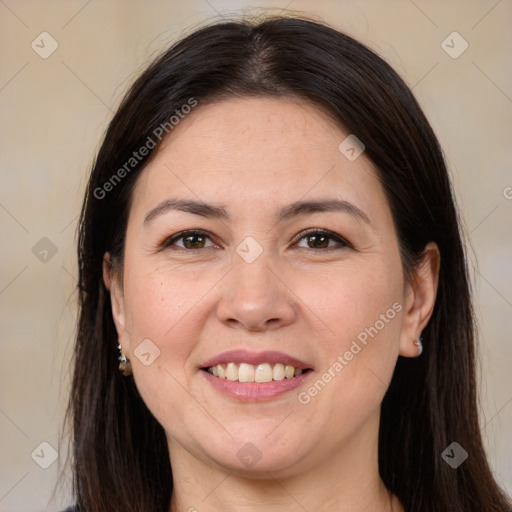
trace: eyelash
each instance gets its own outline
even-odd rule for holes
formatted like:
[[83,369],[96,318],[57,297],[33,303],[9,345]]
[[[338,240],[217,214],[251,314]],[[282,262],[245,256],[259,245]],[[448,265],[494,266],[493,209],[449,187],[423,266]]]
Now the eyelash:
[[[315,235],[319,235],[336,241],[341,246],[337,247],[332,247],[322,248],[320,251],[313,248],[305,248],[318,252],[322,252],[347,248],[353,249],[352,244],[336,233],[323,229],[311,229],[300,233],[297,243],[308,237]],[[201,236],[206,237],[211,240],[210,234],[202,230],[193,229],[189,230],[183,231],[165,240],[162,245],[163,248],[169,248],[177,241],[192,236]],[[185,251],[193,251],[197,249],[190,249],[183,247],[178,248]],[[207,247],[199,249],[206,249],[212,247]]]

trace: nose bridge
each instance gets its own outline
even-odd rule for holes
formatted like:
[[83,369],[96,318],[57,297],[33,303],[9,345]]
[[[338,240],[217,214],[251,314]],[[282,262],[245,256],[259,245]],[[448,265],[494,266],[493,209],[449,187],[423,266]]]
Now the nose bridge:
[[273,251],[269,248],[257,248],[253,240],[246,240],[239,245],[233,259],[233,267],[224,286],[217,312],[219,319],[232,325],[243,326],[249,330],[263,330],[271,326],[284,325],[292,321],[295,314],[295,310],[286,287],[279,277]]
[[258,256],[253,246],[252,248],[249,241],[249,252],[243,253],[248,248],[241,244],[237,249],[237,253],[234,257],[233,262],[232,282],[231,287],[233,298],[243,307],[247,309],[253,308],[262,307],[275,299],[282,291],[277,289],[276,277],[270,269],[274,264],[270,248],[263,250]]
[[269,249],[253,260],[247,260],[238,254],[233,257],[233,270],[232,274],[233,281],[232,288],[234,293],[239,295],[239,298],[247,302],[254,300],[260,300],[264,297],[268,300],[273,293],[272,289],[277,284],[270,279],[271,275],[275,280],[275,276],[270,270],[273,264]]

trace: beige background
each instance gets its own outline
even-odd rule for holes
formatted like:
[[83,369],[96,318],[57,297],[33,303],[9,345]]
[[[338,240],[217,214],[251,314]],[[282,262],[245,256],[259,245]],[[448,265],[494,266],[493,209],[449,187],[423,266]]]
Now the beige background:
[[[39,447],[43,441],[58,449],[58,436],[69,385],[69,361],[76,315],[76,274],[74,233],[88,169],[114,107],[132,79],[157,52],[189,30],[220,15],[228,16],[248,7],[285,8],[313,13],[369,44],[393,65],[413,88],[440,139],[453,175],[454,185],[473,249],[471,261],[481,333],[481,395],[482,423],[492,465],[501,484],[512,494],[512,187],[511,157],[512,97],[512,4],[511,0],[449,1],[404,0],[388,1],[281,0],[244,2],[223,0],[137,1],[28,1],[0,0],[0,108],[2,113],[0,128],[1,187],[0,192],[0,336],[0,512],[58,510],[69,500],[67,486],[52,500],[51,495],[57,479],[58,462],[43,470],[37,463],[51,463],[49,447]],[[458,31],[470,47],[455,60],[440,45],[451,32]],[[30,46],[44,30],[58,42],[58,49],[44,60]],[[53,256],[47,241],[33,248],[43,236],[51,240],[57,250]],[[455,40],[455,50],[463,42]]]

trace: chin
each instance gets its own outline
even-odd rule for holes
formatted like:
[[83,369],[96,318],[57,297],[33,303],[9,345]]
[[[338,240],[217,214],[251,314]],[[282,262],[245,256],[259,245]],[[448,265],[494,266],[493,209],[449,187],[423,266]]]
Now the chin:
[[[236,440],[230,439],[229,443],[224,446],[220,445],[205,447],[204,452],[213,462],[226,470],[245,475],[252,478],[268,478],[269,471],[273,474],[278,473],[282,476],[300,472],[299,462],[305,457],[304,448],[304,440],[293,442],[290,438],[270,440],[261,434],[257,435],[237,436]],[[246,439],[245,443],[239,439]]]

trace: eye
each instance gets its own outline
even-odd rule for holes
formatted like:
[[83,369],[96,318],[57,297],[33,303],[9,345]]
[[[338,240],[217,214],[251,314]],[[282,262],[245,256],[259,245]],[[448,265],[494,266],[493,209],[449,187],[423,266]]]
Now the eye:
[[[300,235],[298,247],[309,249],[338,249],[348,247],[353,248],[353,246],[341,236],[328,230],[312,229]],[[168,247],[174,246],[185,250],[204,249],[211,247],[218,247],[212,242],[209,234],[201,230],[187,230],[173,236],[165,241],[161,246]],[[306,239],[307,246],[301,246],[299,243]],[[182,241],[181,245],[177,242]],[[210,245],[205,244],[209,241]]]
[[[210,247],[216,247],[211,240],[208,234],[201,230],[187,230],[189,231],[184,231],[166,240],[163,245],[166,247],[175,246],[188,250],[198,249],[202,249]],[[210,246],[206,246],[205,244],[207,240],[210,240],[211,244]],[[183,240],[182,245],[175,244],[176,242],[182,240]]]
[[[348,247],[353,248],[351,244],[339,235],[330,231],[326,230],[313,229],[305,233],[302,233],[299,242],[306,240],[307,247],[302,246],[303,248],[318,249],[334,249]],[[335,242],[334,245],[330,245],[331,240]]]

